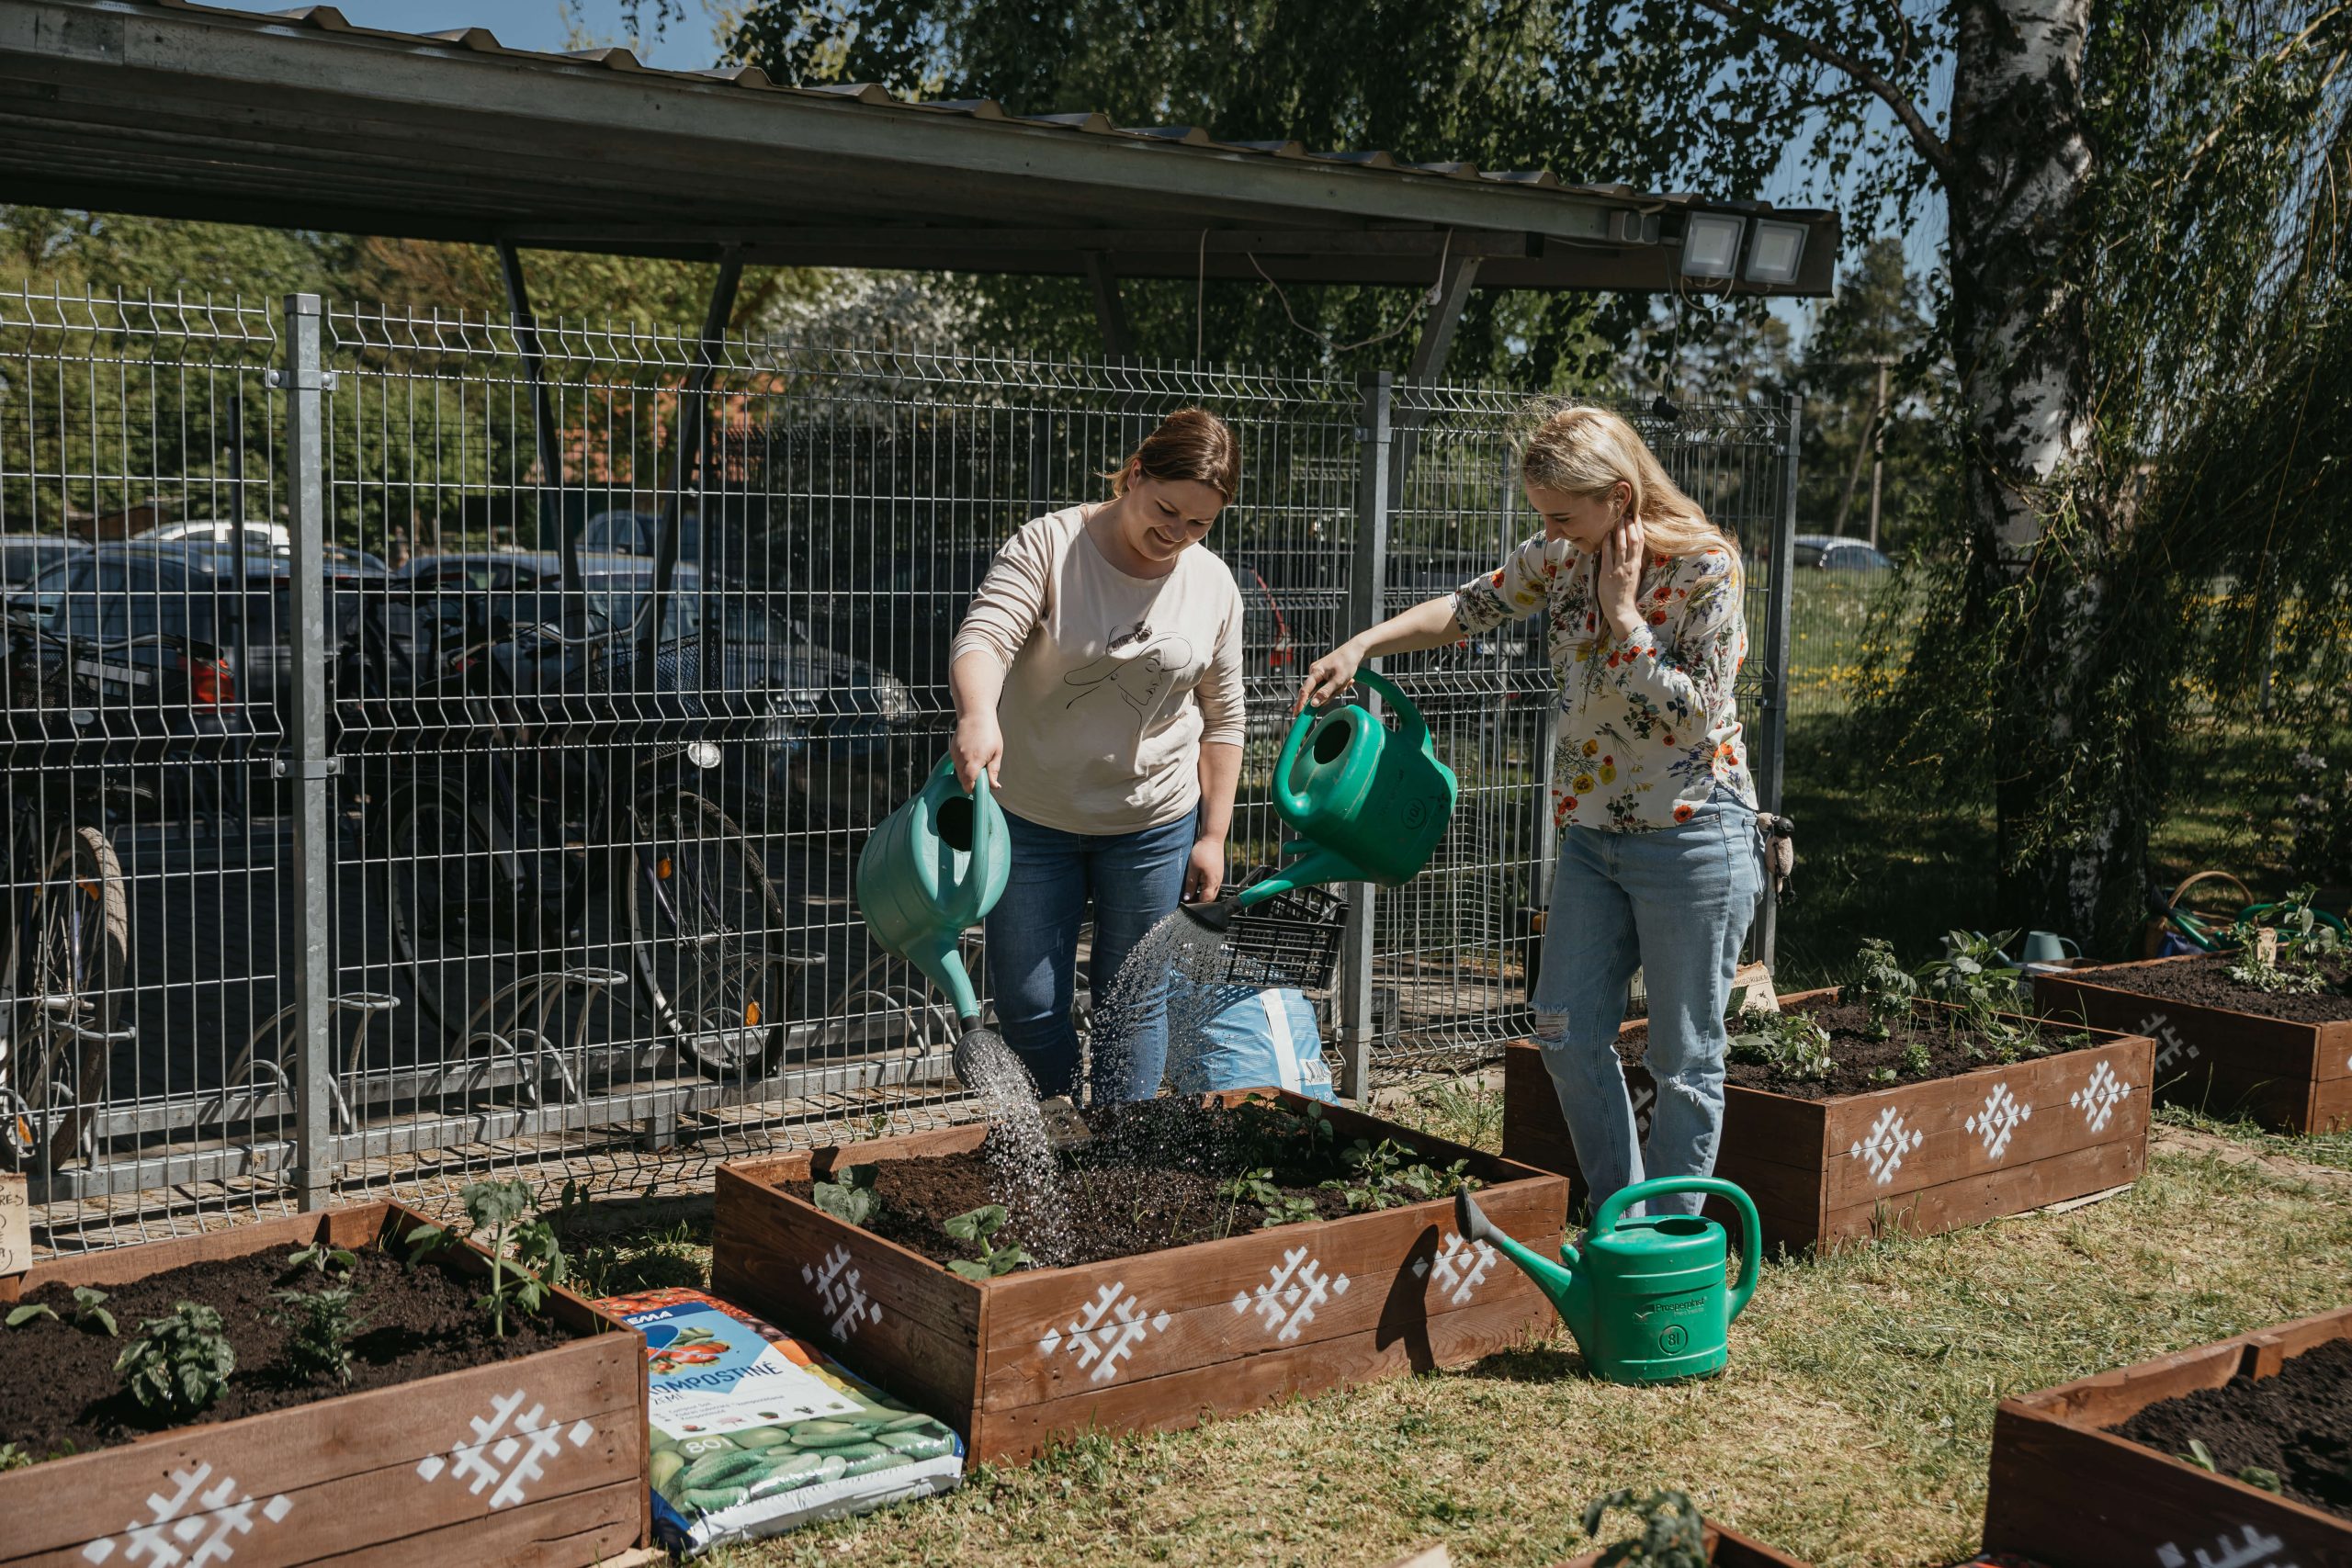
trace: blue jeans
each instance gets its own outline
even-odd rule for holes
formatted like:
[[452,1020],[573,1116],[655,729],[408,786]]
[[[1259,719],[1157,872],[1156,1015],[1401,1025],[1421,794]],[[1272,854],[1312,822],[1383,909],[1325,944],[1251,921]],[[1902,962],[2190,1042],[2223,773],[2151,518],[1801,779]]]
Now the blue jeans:
[[1095,1051],[1093,1098],[1097,1102],[1147,1099],[1157,1093],[1165,1070],[1167,974],[1145,976],[1123,1007],[1114,1009],[1113,980],[1145,934],[1177,908],[1197,822],[1193,814],[1156,829],[1124,834],[1085,835],[1044,827],[1007,812],[1012,865],[1005,893],[986,919],[986,957],[1001,1033],[1024,1063],[1043,1095],[1079,1093],[1081,1049],[1072,1020],[1076,946],[1090,897],[1095,917],[1090,964]]
[[[1720,791],[1686,822],[1657,829],[1615,833],[1570,825],[1564,834],[1532,1002],[1536,1032],[1594,1205],[1625,1186],[1651,1178],[1711,1175],[1719,1142],[1724,1100],[1725,1011],[1739,954],[1762,888],[1761,842],[1751,812]],[[1615,1046],[1635,967],[1644,972],[1650,1012],[1645,1062],[1658,1092],[1645,1150]],[[1693,1193],[1668,1195],[1647,1206],[1655,1212],[1697,1213],[1702,1200]]]

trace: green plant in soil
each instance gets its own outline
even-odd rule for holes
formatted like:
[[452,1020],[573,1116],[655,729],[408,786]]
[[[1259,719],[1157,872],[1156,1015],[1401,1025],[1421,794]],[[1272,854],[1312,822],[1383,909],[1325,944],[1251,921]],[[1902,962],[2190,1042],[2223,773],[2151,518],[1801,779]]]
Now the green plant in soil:
[[1417,1149],[1388,1137],[1374,1144],[1360,1137],[1340,1154],[1350,1176],[1323,1181],[1322,1188],[1342,1193],[1351,1213],[1375,1211],[1452,1195],[1460,1190],[1476,1190],[1482,1183],[1466,1174],[1467,1160],[1457,1160],[1441,1172],[1419,1158]]
[[288,1271],[297,1271],[307,1267],[322,1277],[339,1271],[347,1274],[357,1265],[356,1254],[348,1249],[332,1247],[322,1240],[288,1254],[285,1261]]
[[1895,1026],[1908,1019],[1919,988],[1917,980],[1899,964],[1891,943],[1875,936],[1863,941],[1856,961],[1856,973],[1847,993],[1865,1009],[1870,1021],[1865,1033],[1880,1041],[1890,1038]]
[[1725,1054],[1730,1061],[1762,1065],[1776,1077],[1794,1081],[1820,1081],[1828,1077],[1838,1066],[1829,1054],[1830,1036],[1816,1021],[1801,1013],[1777,1012],[1744,1006],[1745,989],[1734,998],[1737,1009]]
[[2044,1052],[2046,1045],[2030,1021],[2020,1022],[2012,1016],[2020,1009],[2019,974],[2004,964],[2000,953],[2021,933],[2013,930],[1988,938],[1956,931],[1946,933],[1951,955],[1927,963],[1917,974],[1928,995],[1953,1005],[1949,1032],[1963,1040],[1963,1051],[1973,1059],[1987,1055],[1973,1041],[1983,1041],[1993,1059],[2005,1064]]
[[1641,1521],[1641,1535],[1621,1539],[1602,1550],[1597,1561],[1600,1568],[1630,1563],[1652,1565],[1656,1568],[1709,1568],[1701,1514],[1685,1493],[1659,1489],[1639,1497],[1630,1489],[1621,1488],[1591,1502],[1584,1512],[1582,1526],[1586,1536],[1598,1539],[1605,1515],[1613,1508],[1630,1511]]
[[[2245,1466],[2234,1472],[2234,1478],[2263,1490],[2278,1494],[2282,1488],[2280,1477],[2273,1471],[2262,1466]],[[2200,1439],[2190,1438],[2188,1451],[2176,1455],[2179,1460],[2211,1473],[2219,1473],[2217,1464],[2209,1448]]]
[[1263,1167],[1246,1170],[1220,1185],[1217,1194],[1228,1201],[1227,1217],[1220,1235],[1230,1235],[1234,1212],[1242,1201],[1252,1202],[1264,1211],[1260,1228],[1269,1228],[1317,1219],[1319,1213],[1313,1199],[1287,1193],[1274,1179],[1273,1168]]
[[1925,1042],[1915,1042],[1903,1052],[1902,1071],[1913,1077],[1926,1077],[1932,1069],[1932,1057]]
[[2229,929],[2226,939],[2239,948],[2237,960],[2225,972],[2234,983],[2271,995],[2318,995],[2334,988],[2334,981],[2321,961],[2335,957],[2344,947],[2334,927],[2320,921],[2312,906],[2316,886],[2306,885],[2292,891],[2267,913],[2268,920],[2263,925],[2243,918]]
[[117,1360],[115,1371],[124,1381],[126,1393],[151,1414],[185,1421],[199,1415],[219,1398],[235,1367],[235,1356],[218,1309],[183,1300],[169,1316],[146,1320]]
[[878,1172],[878,1165],[851,1165],[839,1170],[833,1181],[812,1181],[811,1199],[820,1209],[853,1226],[864,1227],[882,1205],[875,1189]]
[[[568,1279],[570,1265],[555,1226],[537,1213],[535,1198],[526,1182],[512,1180],[474,1182],[460,1190],[459,1199],[469,1224],[469,1238],[483,1247],[490,1258],[490,1289],[476,1303],[490,1315],[495,1337],[504,1337],[509,1309],[533,1314],[544,1305],[549,1291]],[[457,1242],[449,1226],[425,1225],[410,1232],[407,1240],[411,1265]]]
[[950,1270],[965,1278],[979,1280],[999,1277],[1036,1260],[1018,1245],[1008,1242],[1000,1246],[994,1239],[1007,1220],[1007,1210],[1001,1204],[988,1204],[942,1221],[942,1229],[948,1236],[972,1247],[978,1253],[977,1259],[956,1259],[947,1264]]
[[359,1292],[347,1284],[324,1287],[314,1292],[281,1290],[272,1293],[278,1305],[268,1312],[270,1320],[288,1330],[287,1357],[293,1368],[308,1380],[328,1375],[345,1386],[353,1381],[354,1368],[349,1342],[365,1325],[366,1317],[355,1310]]
[[[110,1337],[119,1337],[119,1330],[114,1315],[101,1304],[109,1299],[107,1293],[85,1286],[76,1286],[73,1292],[74,1303],[70,1317],[75,1325],[86,1332],[101,1332]],[[59,1314],[44,1303],[26,1303],[11,1311],[5,1319],[6,1327],[15,1328],[33,1321],[43,1319],[56,1321]]]

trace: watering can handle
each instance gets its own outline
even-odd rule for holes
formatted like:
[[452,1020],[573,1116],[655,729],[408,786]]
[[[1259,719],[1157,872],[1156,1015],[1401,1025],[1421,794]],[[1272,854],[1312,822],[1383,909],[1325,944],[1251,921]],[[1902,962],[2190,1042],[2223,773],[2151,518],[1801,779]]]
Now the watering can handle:
[[1736,1319],[1752,1295],[1758,1281],[1762,1247],[1759,1217],[1749,1196],[1736,1184],[1713,1177],[1657,1178],[1623,1188],[1602,1202],[1593,1218],[1590,1234],[1594,1238],[1612,1229],[1627,1207],[1653,1197],[1679,1191],[1699,1191],[1731,1200],[1740,1213],[1743,1225],[1740,1271],[1730,1294],[1730,1318]]
[[1425,718],[1416,705],[1396,684],[1376,671],[1361,668],[1354,678],[1379,693],[1397,710],[1404,724],[1406,739],[1425,751],[1431,749],[1431,739]]
[[1295,717],[1277,761],[1272,777],[1272,785],[1281,809],[1292,813],[1305,813],[1310,808],[1306,797],[1292,788],[1290,782],[1297,757],[1306,737],[1317,717],[1312,710],[1303,709]]

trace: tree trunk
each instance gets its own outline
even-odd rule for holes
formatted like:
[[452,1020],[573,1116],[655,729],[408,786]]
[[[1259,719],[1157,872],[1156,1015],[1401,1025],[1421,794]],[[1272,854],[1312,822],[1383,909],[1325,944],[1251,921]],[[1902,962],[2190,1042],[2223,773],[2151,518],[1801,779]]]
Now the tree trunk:
[[[2093,473],[2082,224],[2094,154],[2083,130],[2081,91],[2089,0],[1956,0],[1956,51],[1948,177],[1953,344],[1968,438],[1962,487],[1973,567],[1962,614],[2001,654],[1997,803],[2003,923],[2047,927],[2109,942],[2136,904],[2146,825],[2112,773],[2124,761],[2099,731],[2100,626],[2106,619],[2109,537]],[[2037,548],[2055,530],[2064,547]]]

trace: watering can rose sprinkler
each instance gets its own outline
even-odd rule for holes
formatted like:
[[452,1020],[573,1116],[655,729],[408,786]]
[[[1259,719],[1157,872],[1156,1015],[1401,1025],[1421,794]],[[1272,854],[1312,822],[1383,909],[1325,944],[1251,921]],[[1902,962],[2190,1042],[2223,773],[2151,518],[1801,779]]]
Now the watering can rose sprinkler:
[[[1466,1190],[1455,1195],[1456,1226],[1463,1236],[1496,1247],[1532,1278],[1568,1325],[1592,1373],[1607,1381],[1635,1385],[1717,1373],[1727,1362],[1726,1328],[1747,1304],[1756,1286],[1762,1247],[1758,1212],[1743,1190],[1718,1178],[1655,1179],[1625,1187],[1600,1203],[1582,1247],[1564,1246],[1557,1265],[1502,1233],[1488,1221]],[[1675,1213],[1624,1220],[1623,1211],[1650,1198],[1680,1190],[1719,1195],[1734,1203],[1744,1224],[1738,1280],[1726,1284],[1727,1236],[1722,1225],[1702,1217]]]
[[1402,886],[1425,866],[1447,828],[1458,794],[1456,776],[1436,755],[1425,717],[1396,686],[1374,671],[1361,669],[1353,678],[1385,695],[1399,715],[1402,728],[1394,734],[1367,708],[1349,702],[1296,716],[1275,766],[1272,790],[1278,813],[1299,838],[1283,845],[1283,852],[1300,857],[1249,886],[1213,901],[1180,906],[1193,920],[1211,932],[1226,932],[1238,911],[1294,888],[1329,882],[1367,882],[1388,886]]
[[992,798],[986,768],[978,769],[971,790],[961,787],[952,759],[943,758],[921,790],[871,833],[859,855],[854,886],[858,910],[881,947],[913,964],[949,997],[959,1023],[953,1056],[957,1077],[971,1084],[975,1040],[996,1040],[980,1022],[978,1000],[958,953],[962,932],[983,919],[1005,892],[1010,872],[1009,842],[1002,809]]

